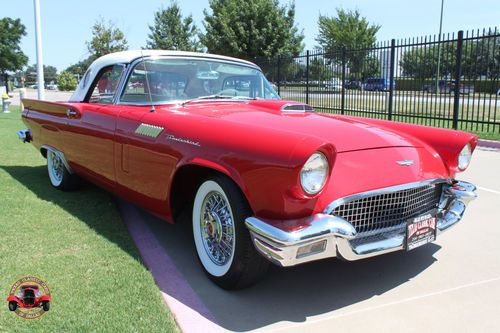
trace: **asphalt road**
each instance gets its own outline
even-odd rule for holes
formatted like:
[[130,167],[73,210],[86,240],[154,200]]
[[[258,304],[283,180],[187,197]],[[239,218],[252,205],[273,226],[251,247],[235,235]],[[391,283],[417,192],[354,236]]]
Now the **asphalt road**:
[[160,241],[161,247],[168,255],[222,328],[229,331],[328,332],[500,332],[498,321],[500,293],[500,191],[500,151],[476,150],[470,168],[459,178],[472,182],[478,186],[479,198],[470,204],[463,220],[455,227],[438,237],[436,242],[409,252],[399,252],[356,262],[346,262],[330,259],[286,269],[273,266],[260,284],[245,290],[234,292],[224,291],[215,286],[206,278],[197,261],[189,228],[182,224],[170,225],[146,213],[142,213],[147,225]]
[[[52,102],[59,101],[67,101],[71,96],[73,92],[60,91],[46,90],[45,93],[45,99]],[[26,94],[25,98],[34,99],[38,99],[37,89],[26,88]],[[15,89],[13,93],[12,101],[12,105],[20,105],[19,89]]]

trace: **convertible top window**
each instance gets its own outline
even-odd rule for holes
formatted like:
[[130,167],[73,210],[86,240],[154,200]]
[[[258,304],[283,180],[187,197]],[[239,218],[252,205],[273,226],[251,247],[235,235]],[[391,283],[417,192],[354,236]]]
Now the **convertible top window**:
[[206,59],[170,58],[161,58],[159,59],[147,59],[139,61],[132,70],[126,83],[120,98],[121,103],[139,104],[179,102],[196,99],[206,96],[214,96],[215,99],[227,97],[242,97],[254,99],[280,99],[261,72],[257,69],[249,66],[232,63]]

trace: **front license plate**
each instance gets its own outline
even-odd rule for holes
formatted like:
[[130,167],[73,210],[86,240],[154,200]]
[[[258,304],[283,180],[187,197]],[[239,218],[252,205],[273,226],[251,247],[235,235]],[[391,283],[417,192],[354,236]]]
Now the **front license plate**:
[[406,245],[407,252],[414,249],[425,244],[432,242],[436,239],[436,212],[434,209],[433,211],[423,214],[409,220],[407,224],[407,240]]

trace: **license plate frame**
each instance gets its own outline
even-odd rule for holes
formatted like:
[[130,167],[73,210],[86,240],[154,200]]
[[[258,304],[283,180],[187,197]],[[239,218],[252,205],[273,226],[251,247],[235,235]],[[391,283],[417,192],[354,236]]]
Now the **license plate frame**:
[[406,231],[406,251],[410,251],[414,249],[436,240],[437,230],[437,210],[434,209],[407,220]]

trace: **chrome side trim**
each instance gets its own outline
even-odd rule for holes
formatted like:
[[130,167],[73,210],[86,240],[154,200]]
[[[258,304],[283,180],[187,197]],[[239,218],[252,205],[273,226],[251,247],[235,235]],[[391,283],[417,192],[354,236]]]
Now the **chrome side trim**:
[[64,155],[64,153],[49,145],[42,145],[41,148],[42,149],[50,150],[51,151],[57,155],[61,160],[69,173],[72,174],[73,174],[73,172],[66,159]]
[[[291,266],[320,259],[336,257],[351,261],[367,258],[404,249],[406,240],[406,225],[402,224],[401,228],[394,228],[382,230],[377,234],[367,236],[357,233],[354,227],[347,221],[339,217],[326,214],[317,214],[295,222],[306,227],[299,230],[290,232],[275,227],[255,217],[246,218],[245,222],[257,251],[275,264],[283,266]],[[437,231],[438,235],[455,225],[460,221],[469,202],[477,197],[475,185],[465,182],[449,182],[443,186],[443,192],[439,204],[437,219]],[[436,179],[428,181],[419,182],[372,191],[351,196],[337,200],[341,204],[351,198],[359,199],[361,197],[375,193],[384,193],[434,183],[446,182],[442,179]],[[324,251],[318,252],[312,252],[308,254],[299,253],[300,249],[325,241]]]

